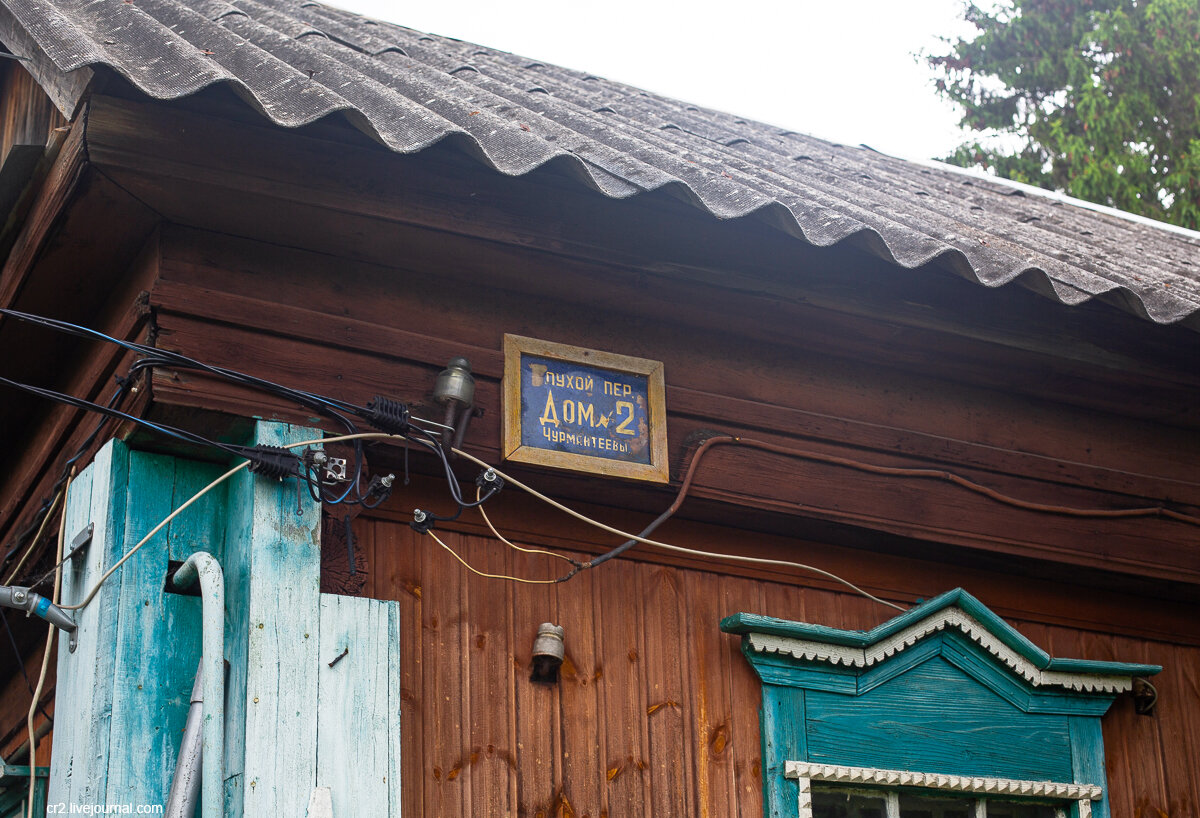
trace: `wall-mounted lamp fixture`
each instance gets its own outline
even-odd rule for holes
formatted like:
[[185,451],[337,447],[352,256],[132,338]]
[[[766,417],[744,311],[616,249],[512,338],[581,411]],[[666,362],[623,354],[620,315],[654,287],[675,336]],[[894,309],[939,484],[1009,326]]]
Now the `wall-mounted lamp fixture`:
[[438,375],[434,385],[433,396],[434,400],[445,407],[444,425],[448,428],[442,432],[443,443],[447,448],[451,446],[460,447],[472,414],[475,389],[475,381],[472,374],[469,360],[464,357],[455,357],[449,361],[447,368]]
[[530,680],[534,682],[553,684],[558,682],[559,669],[563,662],[565,654],[564,629],[551,623],[542,623],[539,627],[532,651],[532,670]]

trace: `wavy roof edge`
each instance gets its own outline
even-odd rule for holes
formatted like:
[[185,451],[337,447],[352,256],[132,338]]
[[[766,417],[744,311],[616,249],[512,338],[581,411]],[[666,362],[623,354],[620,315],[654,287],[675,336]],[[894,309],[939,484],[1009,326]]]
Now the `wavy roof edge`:
[[446,139],[459,139],[484,164],[505,175],[523,175],[554,161],[568,161],[590,188],[615,199],[668,187],[718,220],[755,215],[816,247],[850,243],[907,269],[935,262],[988,288],[1016,282],[1069,306],[1097,299],[1159,324],[1180,324],[1200,331],[1200,233],[939,163],[899,159],[864,147],[847,147],[644,92],[632,87],[447,38],[424,34],[311,2],[283,0],[0,0],[0,42],[21,59],[68,117],[86,93],[90,69],[101,66],[117,73],[147,97],[163,100],[187,97],[213,85],[227,85],[274,125],[293,128],[339,114],[386,147],[398,153],[417,153]]

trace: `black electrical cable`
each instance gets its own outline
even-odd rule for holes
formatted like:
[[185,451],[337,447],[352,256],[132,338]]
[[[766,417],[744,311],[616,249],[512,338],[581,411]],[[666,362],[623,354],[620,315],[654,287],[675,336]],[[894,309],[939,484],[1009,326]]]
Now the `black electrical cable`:
[[[48,496],[25,530],[16,536],[12,546],[0,560],[0,565],[6,568],[12,557],[22,549],[30,537],[40,528],[44,516],[49,513],[55,497],[65,482],[74,464],[87,452],[110,419],[104,415],[70,458],[66,461],[59,477],[52,486]],[[123,376],[116,376],[118,387],[105,406],[113,409],[131,389],[137,371],[136,364]]]
[[[677,512],[687,495],[697,468],[703,457],[712,446],[735,442],[739,439],[732,436],[712,431],[699,432],[705,437],[692,454],[683,479],[675,499],[669,507],[638,534],[638,538],[647,538],[664,522]],[[592,568],[625,552],[637,544],[638,540],[630,539],[586,563],[583,568]]]
[[[0,315],[91,340],[100,340],[142,355],[131,367],[125,378],[117,377],[120,387],[107,404],[101,405],[51,390],[0,378],[0,383],[78,408],[96,412],[105,416],[80,448],[68,462],[54,490],[60,488],[70,468],[87,450],[110,418],[126,420],[154,430],[169,437],[204,446],[208,446],[252,460],[251,471],[277,477],[293,473],[292,455],[271,451],[266,447],[247,447],[221,443],[181,429],[156,423],[121,412],[115,408],[127,392],[134,377],[143,369],[178,368],[197,370],[292,401],[336,420],[351,434],[358,432],[358,428],[343,412],[363,419],[382,430],[430,448],[442,462],[449,490],[458,510],[450,517],[431,516],[444,521],[456,519],[466,509],[482,504],[493,496],[495,489],[471,503],[463,499],[461,488],[441,441],[419,424],[442,425],[410,416],[407,405],[378,395],[364,407],[350,402],[288,387],[234,370],[205,363],[176,352],[120,339],[80,325],[0,307]],[[298,478],[306,482],[314,501],[335,505],[340,503],[359,504],[373,509],[385,500],[390,492],[390,482],[374,477],[364,491],[362,484],[365,456],[361,439],[354,443],[354,478],[340,495],[329,493],[319,474],[296,458],[294,472]],[[3,557],[4,564],[16,553],[35,528],[31,526],[18,539],[18,543]],[[405,483],[409,482],[405,446]],[[43,504],[43,515],[48,512],[50,500]]]
[[[428,436],[428,432],[420,426],[409,424],[433,422],[411,417],[407,405],[378,395],[365,407],[349,402],[285,386],[233,370],[208,364],[178,353],[138,343],[121,340],[95,330],[68,322],[13,310],[0,308],[1,315],[88,339],[111,343],[144,356],[134,365],[140,368],[182,368],[198,370],[237,383],[288,399],[336,420],[350,433],[358,432],[358,427],[342,413],[346,412],[366,420],[376,427],[393,434],[404,435],[412,428]],[[378,493],[363,492],[362,473],[365,460],[361,441],[355,441],[355,479],[341,495],[335,496],[326,492],[320,480],[310,473],[306,476],[316,500],[332,504],[347,502],[357,505],[367,501],[377,504],[382,501]],[[450,489],[456,503],[462,503],[461,490],[449,473]],[[438,455],[446,462],[444,453],[439,446]]]
[[[124,420],[146,427],[171,438],[194,444],[213,448],[251,461],[250,471],[265,476],[279,478],[294,475],[312,485],[312,478],[303,471],[301,458],[289,450],[270,446],[246,446],[215,441],[192,432],[140,418],[110,407],[65,394],[0,377],[0,383],[19,389],[44,398],[89,411]],[[360,500],[367,496],[361,495]]]
[[489,488],[488,492],[479,499],[475,501],[468,502],[463,499],[459,482],[441,444],[434,437],[424,430],[418,430],[428,439],[408,438],[432,450],[438,455],[442,463],[451,495],[457,506],[455,513],[451,516],[438,515],[431,512],[426,512],[432,520],[447,522],[456,520],[461,514],[464,509],[474,508],[488,501],[499,490],[495,488]]
[[112,418],[121,419],[141,425],[154,430],[168,437],[190,443],[216,448],[237,456],[244,456],[248,448],[210,440],[200,435],[137,417],[116,409],[52,390],[19,382],[0,376],[0,383],[44,398],[88,411],[96,412]]
[[176,352],[115,338],[99,331],[68,322],[0,307],[0,314],[80,337],[112,343],[145,356],[148,365],[158,367],[174,367],[198,370],[291,400],[320,413],[338,420],[351,434],[358,429],[342,412],[348,412],[391,434],[404,434],[412,423],[441,425],[424,419],[411,417],[407,405],[378,395],[364,407],[347,401],[289,387],[233,370],[205,363]]
[[0,307],[0,314],[76,336],[114,344],[122,348],[143,354],[152,366],[188,368],[206,372],[240,384],[257,388],[288,398],[307,407],[337,419],[352,432],[356,427],[339,412],[347,411],[361,416],[368,413],[367,409],[358,405],[287,387],[233,370],[208,364],[178,353],[134,342],[125,341],[95,330],[68,322]]

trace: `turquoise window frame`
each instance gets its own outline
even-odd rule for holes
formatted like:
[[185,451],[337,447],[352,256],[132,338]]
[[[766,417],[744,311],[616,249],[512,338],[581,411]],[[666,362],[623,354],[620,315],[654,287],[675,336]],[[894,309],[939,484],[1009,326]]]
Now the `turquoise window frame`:
[[1118,694],[1131,690],[1133,679],[1159,673],[1157,665],[1052,658],[967,592],[958,588],[917,606],[869,631],[852,631],[743,613],[724,618],[721,630],[742,636],[742,651],[762,682],[761,722],[765,813],[772,818],[792,818],[799,814],[803,765],[915,775],[927,782],[949,778],[1026,782],[1085,788],[1088,797],[1065,795],[1075,818],[1111,818],[1105,793],[1104,752],[1100,720]]

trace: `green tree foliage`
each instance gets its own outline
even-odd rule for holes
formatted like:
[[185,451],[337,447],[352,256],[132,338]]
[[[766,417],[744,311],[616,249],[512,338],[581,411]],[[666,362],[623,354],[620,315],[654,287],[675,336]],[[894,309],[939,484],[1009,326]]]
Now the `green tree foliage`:
[[987,147],[978,140],[961,146],[947,161],[960,165],[992,168],[1003,176],[1192,228],[1200,228],[1200,2],[1196,0],[1009,0],[988,10],[970,2],[966,7],[966,19],[979,30],[971,39],[945,40],[950,53],[926,58],[936,72],[938,92],[963,107],[962,127],[988,133],[1015,135],[1016,150]]

